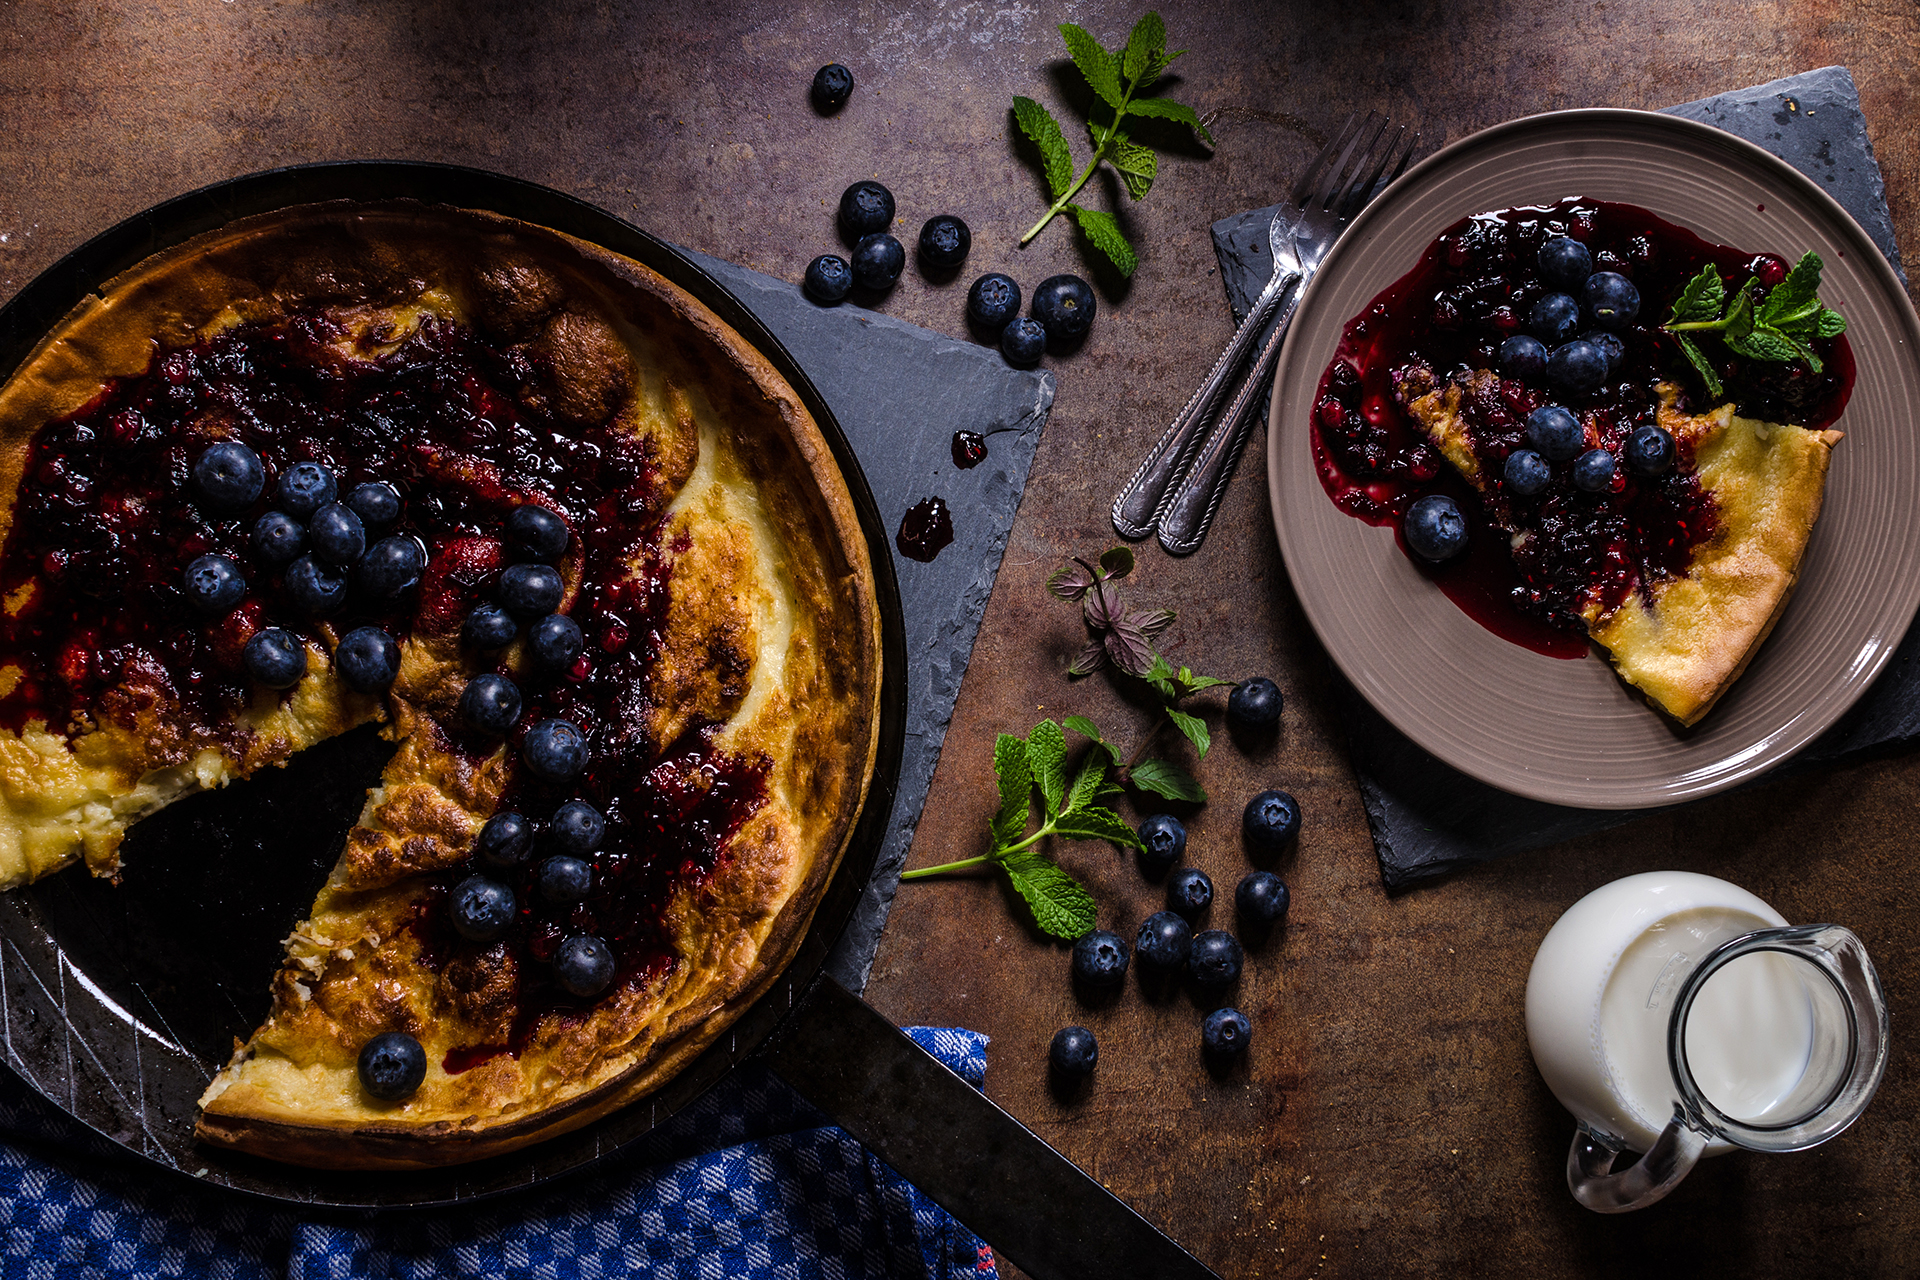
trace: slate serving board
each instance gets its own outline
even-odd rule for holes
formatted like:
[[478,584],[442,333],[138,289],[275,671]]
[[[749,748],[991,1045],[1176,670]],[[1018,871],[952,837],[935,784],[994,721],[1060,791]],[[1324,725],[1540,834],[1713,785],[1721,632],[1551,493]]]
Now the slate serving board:
[[[1336,709],[1348,726],[1350,748],[1386,889],[1399,892],[1468,865],[1624,824],[1646,812],[1574,809],[1516,797],[1470,778],[1432,756],[1394,728],[1336,672]],[[1851,74],[1843,67],[1831,66],[1666,109],[1671,114],[1709,123],[1765,148],[1821,184],[1857,220],[1905,280],[1882,183]],[[1920,736],[1920,630],[1920,623],[1910,630],[1878,680],[1850,711],[1799,755],[1750,785],[1897,746]],[[1220,220],[1211,229],[1227,298],[1237,318],[1243,318],[1272,272],[1266,234],[1275,205]]]

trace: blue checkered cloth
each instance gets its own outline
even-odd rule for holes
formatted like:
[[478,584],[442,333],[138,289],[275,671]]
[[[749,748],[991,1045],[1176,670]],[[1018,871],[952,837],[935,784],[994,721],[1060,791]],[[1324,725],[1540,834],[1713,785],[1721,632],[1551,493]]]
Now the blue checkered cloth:
[[[130,1276],[310,1280],[485,1280],[641,1277],[651,1280],[858,1280],[869,1277],[977,1280],[998,1276],[987,1246],[759,1065],[749,1063],[631,1148],[557,1187],[455,1209],[365,1215],[349,1226],[305,1220],[300,1214],[158,1171],[59,1112],[10,1071],[0,1071],[0,1277],[45,1280]],[[960,1029],[908,1028],[914,1040],[978,1088],[985,1076],[987,1036]]]

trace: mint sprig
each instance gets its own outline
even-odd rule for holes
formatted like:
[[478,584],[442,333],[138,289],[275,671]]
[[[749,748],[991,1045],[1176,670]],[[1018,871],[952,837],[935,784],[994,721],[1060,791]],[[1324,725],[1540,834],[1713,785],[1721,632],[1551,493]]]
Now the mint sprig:
[[1157,153],[1131,136],[1123,124],[1128,117],[1171,120],[1188,126],[1211,147],[1213,140],[1193,108],[1164,97],[1138,97],[1140,91],[1158,81],[1183,50],[1167,52],[1165,26],[1158,13],[1149,11],[1135,25],[1124,48],[1109,52],[1085,29],[1070,23],[1058,26],[1073,62],[1105,108],[1106,120],[1089,118],[1085,127],[1094,152],[1076,176],[1072,151],[1059,124],[1042,104],[1021,95],[1013,97],[1013,113],[1020,129],[1038,150],[1053,204],[1018,243],[1024,248],[1058,215],[1070,212],[1086,239],[1112,262],[1124,277],[1133,275],[1139,258],[1112,214],[1077,203],[1075,199],[1103,161],[1116,171],[1133,201],[1144,199],[1157,177]]
[[1717,334],[1728,350],[1744,358],[1772,362],[1802,361],[1817,375],[1824,364],[1811,345],[1814,339],[1837,337],[1847,327],[1844,317],[1823,305],[1818,297],[1822,261],[1811,250],[1756,304],[1751,300],[1758,279],[1751,279],[1729,299],[1717,267],[1708,262],[1683,288],[1663,329],[1674,336],[1685,358],[1701,376],[1709,396],[1717,400],[1726,393],[1715,369],[1695,335]]
[[[987,864],[997,865],[1028,906],[1038,927],[1050,935],[1072,942],[1091,930],[1096,923],[1095,902],[1082,885],[1041,851],[1040,843],[1051,837],[1104,840],[1139,849],[1137,834],[1116,812],[1099,801],[1121,789],[1110,777],[1104,753],[1090,749],[1069,784],[1066,767],[1067,745],[1061,727],[1049,718],[1036,725],[1026,740],[1004,733],[996,739],[994,759],[1001,804],[989,824],[992,846],[986,854],[904,873],[901,880],[925,878]],[[1044,820],[1038,830],[1028,832],[1037,789]]]
[[1206,689],[1235,686],[1235,681],[1200,675],[1185,666],[1176,667],[1154,650],[1153,643],[1177,618],[1171,610],[1126,610],[1116,582],[1132,572],[1136,562],[1130,548],[1115,546],[1103,554],[1096,565],[1075,557],[1048,579],[1048,589],[1060,599],[1082,603],[1084,620],[1093,639],[1068,668],[1069,676],[1084,676],[1109,665],[1125,674],[1143,680],[1161,700],[1161,715],[1129,756],[1107,739],[1090,718],[1070,715],[1064,726],[1089,738],[1109,754],[1116,782],[1172,800],[1203,803],[1208,799],[1203,786],[1183,767],[1173,762],[1144,756],[1163,728],[1171,724],[1193,745],[1197,757],[1203,760],[1212,742],[1205,720],[1176,704]]

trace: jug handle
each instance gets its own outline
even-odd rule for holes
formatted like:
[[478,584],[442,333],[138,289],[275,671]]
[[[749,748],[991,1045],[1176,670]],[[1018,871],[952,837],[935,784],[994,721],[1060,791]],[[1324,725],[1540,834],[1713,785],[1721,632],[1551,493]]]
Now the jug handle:
[[1625,1145],[1581,1123],[1576,1130],[1567,1159],[1567,1177],[1570,1190],[1578,1202],[1590,1210],[1603,1213],[1620,1213],[1640,1208],[1662,1199],[1684,1178],[1707,1148],[1709,1138],[1689,1124],[1682,1108],[1676,1103],[1673,1117],[1649,1151],[1630,1167],[1614,1173],[1611,1167]]

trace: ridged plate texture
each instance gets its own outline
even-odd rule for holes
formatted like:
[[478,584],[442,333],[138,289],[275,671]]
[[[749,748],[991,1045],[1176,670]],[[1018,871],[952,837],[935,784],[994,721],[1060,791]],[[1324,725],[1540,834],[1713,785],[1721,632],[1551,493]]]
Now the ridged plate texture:
[[[1765,151],[1714,128],[1670,116],[1619,110],[1586,110],[1531,117],[1489,129],[1443,149],[1408,173],[1358,217],[1304,294],[1276,374],[1268,446],[1269,482],[1278,541],[1304,610],[1340,668],[1384,715],[1424,749],[1467,774],[1516,794],[1563,805],[1615,809],[1665,805],[1721,791],[1776,765],[1821,733],[1865,691],[1902,637],[1920,601],[1920,324],[1898,278],[1861,228],[1816,184]],[[1795,258],[1812,248],[1825,262],[1821,298],[1845,315],[1858,373],[1829,476],[1825,507],[1807,552],[1795,596],[1743,676],[1694,730],[1677,729],[1617,679],[1602,653],[1571,661],[1538,655],[1484,629],[1425,580],[1395,545],[1394,534],[1339,512],[1320,485],[1311,454],[1308,412],[1346,322],[1409,269],[1442,230],[1465,215],[1572,196],[1636,204],[1713,242]]]

